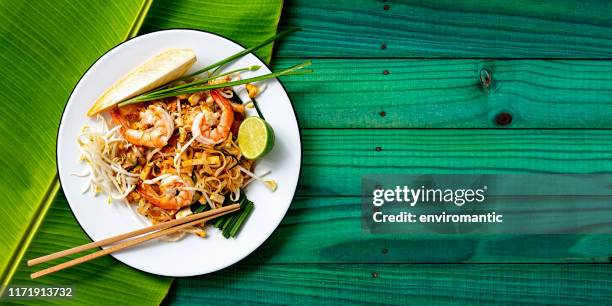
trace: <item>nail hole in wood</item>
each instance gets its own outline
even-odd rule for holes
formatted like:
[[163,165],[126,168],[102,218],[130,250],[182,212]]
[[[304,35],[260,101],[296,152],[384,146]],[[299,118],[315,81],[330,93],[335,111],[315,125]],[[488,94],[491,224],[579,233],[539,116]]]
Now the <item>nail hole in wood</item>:
[[383,7],[384,10],[389,10],[390,8],[391,7],[387,4],[386,3]]
[[374,149],[378,152],[382,151],[382,148],[379,146]]
[[386,254],[390,251],[386,248],[382,250],[383,255],[384,254]]
[[512,120],[513,119],[511,114],[506,112],[502,112],[498,114],[495,119],[496,124],[500,126],[506,126],[510,124],[511,124]]
[[387,70],[383,70],[383,75],[388,75],[390,72]]
[[387,45],[384,43],[382,43],[380,47],[383,51],[384,50],[387,48]]
[[381,117],[385,117],[386,116],[386,112],[385,111],[381,111],[380,114]]
[[378,278],[379,274],[378,272],[372,272],[372,278]]

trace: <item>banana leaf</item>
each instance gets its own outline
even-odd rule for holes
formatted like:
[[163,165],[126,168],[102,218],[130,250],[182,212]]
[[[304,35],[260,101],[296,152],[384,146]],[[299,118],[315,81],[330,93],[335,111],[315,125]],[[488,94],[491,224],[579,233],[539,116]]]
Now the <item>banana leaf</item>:
[[0,191],[4,196],[0,209],[0,221],[3,233],[0,237],[0,262],[2,282],[6,283],[12,268],[35,231],[58,187],[56,176],[55,157],[55,146],[56,134],[63,107],[72,89],[80,77],[95,60],[109,48],[128,37],[141,10],[145,8],[145,1],[128,1],[109,4],[104,1],[93,2],[86,5],[79,1],[0,1],[1,34],[0,73],[2,77],[0,84],[1,118],[0,127],[4,132],[0,134],[0,166],[2,170],[0,178]]
[[[0,193],[4,195],[0,210],[0,274],[2,285],[36,285],[53,284],[74,285],[77,299],[44,300],[48,303],[82,303],[113,299],[121,303],[158,304],[171,284],[172,279],[155,277],[129,268],[109,258],[76,268],[72,272],[32,281],[28,277],[32,269],[25,269],[25,259],[84,243],[88,240],[74,220],[62,196],[58,197],[40,231],[38,230],[59,188],[56,175],[55,156],[56,133],[64,105],[80,77],[96,59],[113,46],[136,33],[151,2],[146,0],[114,1],[75,1],[61,0],[15,1],[1,0],[0,5],[0,49],[0,73],[2,77],[0,84],[1,118],[0,127],[4,132],[0,134]],[[140,290],[138,296],[124,292],[129,287]],[[23,254],[31,243],[28,253]],[[31,245],[35,233],[36,237]]]
[[[104,258],[33,281],[29,279],[29,274],[56,262],[31,268],[26,267],[25,260],[88,242],[89,238],[83,233],[71,214],[56,177],[55,160],[55,143],[57,127],[64,104],[79,78],[96,59],[113,46],[138,32],[142,28],[141,33],[167,28],[182,27],[200,29],[222,34],[249,46],[275,33],[283,1],[255,1],[245,4],[238,1],[213,2],[199,1],[155,1],[152,6],[150,0],[110,1],[37,1],[33,2],[0,0],[1,31],[0,73],[3,81],[0,90],[3,105],[1,126],[5,132],[0,135],[0,191],[7,196],[0,206],[0,273],[2,285],[51,285],[66,284],[75,286],[76,298],[71,300],[44,300],[45,303],[88,304],[103,301],[115,304],[159,304],[169,288],[171,278],[158,277],[132,269],[111,258]],[[268,62],[271,57],[272,46],[259,50],[258,55]]]
[[[236,41],[245,46],[251,46],[276,33],[277,26],[279,21],[283,4],[283,0],[236,0],[214,1],[190,0],[155,0],[141,29],[141,34],[162,29],[173,28],[190,28],[204,30],[222,35]],[[267,63],[271,60],[273,43],[259,50],[255,53]]]
[[[63,305],[71,304],[80,305],[102,304],[107,305],[159,305],[168,291],[173,278],[156,276],[130,268],[112,257],[105,257],[74,267],[70,269],[34,280],[29,279],[30,273],[58,263],[54,261],[30,268],[26,266],[25,259],[21,261],[18,271],[11,280],[11,285],[20,286],[69,286],[73,288],[74,298],[36,300],[42,302]],[[89,238],[83,233],[73,216],[63,194],[60,192],[46,216],[26,254],[27,259],[35,258],[70,247],[84,244],[90,242]],[[61,261],[77,258],[84,254],[76,254],[67,257]]]

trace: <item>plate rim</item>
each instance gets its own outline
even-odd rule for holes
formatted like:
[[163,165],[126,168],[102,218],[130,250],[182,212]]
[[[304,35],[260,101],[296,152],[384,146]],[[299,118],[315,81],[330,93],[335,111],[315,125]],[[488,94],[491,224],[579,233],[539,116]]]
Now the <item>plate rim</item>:
[[[169,275],[151,272],[140,269],[126,263],[116,257],[113,253],[109,254],[112,259],[124,265],[136,270],[152,275],[157,275],[167,277],[190,277],[211,274],[227,268],[236,264],[245,259],[258,250],[271,237],[281,224],[291,207],[295,199],[300,177],[301,177],[303,160],[302,131],[299,118],[293,100],[282,81],[277,77],[275,79],[280,85],[288,98],[293,113],[296,119],[296,123],[298,130],[298,139],[300,146],[300,156],[298,168],[298,179],[289,204],[278,224],[264,240],[254,249],[243,257],[235,261],[211,271],[204,273],[188,275]],[[73,87],[66,101],[65,101],[57,128],[56,137],[55,154],[56,174],[62,193],[63,191],[59,165],[59,156],[58,152],[60,132],[61,127],[67,107],[76,89],[84,77],[91,69],[97,63],[110,52],[130,41],[134,39],[149,35],[154,33],[179,30],[199,32],[219,37],[234,43],[243,49],[247,49],[244,45],[224,35],[200,29],[185,27],[178,27],[151,31],[141,35],[136,35],[125,40],[115,45],[111,48],[107,50],[91,63],[83,73]],[[83,233],[93,242],[94,240],[87,232],[77,217],[67,197],[65,197],[67,203],[71,214]],[[255,52],[250,52],[244,55],[250,54],[256,57],[268,70],[273,71],[269,64],[264,61]],[[102,247],[97,247],[98,250],[102,250]]]

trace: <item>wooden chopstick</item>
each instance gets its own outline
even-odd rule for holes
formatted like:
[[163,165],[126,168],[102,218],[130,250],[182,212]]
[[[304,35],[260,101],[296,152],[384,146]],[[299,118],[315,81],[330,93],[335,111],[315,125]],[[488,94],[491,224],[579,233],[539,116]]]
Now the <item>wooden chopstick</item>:
[[[240,206],[238,203],[217,209],[205,212],[210,214],[202,215],[203,213],[197,214],[183,218],[163,223],[162,224],[170,223],[176,221],[183,221],[174,224],[181,224],[173,227],[158,227],[164,229],[147,235],[128,240],[99,251],[59,264],[31,274],[31,278],[33,279],[71,267],[88,261],[103,256],[140,244],[149,240],[173,233],[179,230],[205,222],[210,220],[239,210]],[[113,238],[116,241],[124,239],[117,239],[117,237],[122,237],[129,234],[134,237],[134,232],[136,232],[151,228],[156,226],[152,226],[143,229],[131,232],[106,239],[108,241]],[[200,217],[195,220],[188,217],[196,217]],[[65,251],[73,250],[77,247]],[[108,242],[104,245],[111,244]],[[152,231],[150,230],[143,233]],[[61,255],[61,257],[66,255]]]
[[184,218],[177,219],[147,227],[97,241],[61,251],[33,259],[27,261],[27,265],[31,266],[35,265],[59,258],[94,248],[104,246],[129,238],[157,230],[162,230],[174,226],[213,215],[240,207],[239,204],[233,204],[216,209],[191,215]]

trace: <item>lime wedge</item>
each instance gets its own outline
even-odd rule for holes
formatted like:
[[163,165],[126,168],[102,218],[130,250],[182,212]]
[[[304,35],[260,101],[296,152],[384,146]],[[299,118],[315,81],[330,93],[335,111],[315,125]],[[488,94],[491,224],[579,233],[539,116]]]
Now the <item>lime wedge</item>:
[[258,117],[249,117],[242,122],[239,128],[238,137],[238,144],[243,155],[248,159],[256,159],[261,157],[270,152],[274,145],[275,138],[273,129],[267,122]]

